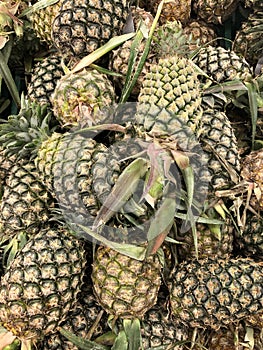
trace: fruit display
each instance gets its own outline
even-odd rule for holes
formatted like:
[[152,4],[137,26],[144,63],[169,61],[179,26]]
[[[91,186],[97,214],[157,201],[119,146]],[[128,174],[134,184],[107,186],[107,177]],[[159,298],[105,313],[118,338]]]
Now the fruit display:
[[0,350],[263,350],[263,124],[262,1],[258,0],[83,0],[54,0],[12,1],[2,0],[0,9]]

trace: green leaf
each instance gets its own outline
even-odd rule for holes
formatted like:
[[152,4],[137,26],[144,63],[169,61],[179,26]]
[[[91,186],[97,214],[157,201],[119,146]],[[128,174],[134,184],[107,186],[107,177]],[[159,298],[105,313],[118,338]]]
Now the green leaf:
[[140,322],[139,319],[134,319],[132,320],[123,320],[124,331],[125,331],[127,339],[128,339],[128,350],[136,350],[141,349],[142,345],[141,328]]
[[[134,259],[139,260],[141,261],[145,259],[146,253],[146,248],[144,247],[137,246],[133,244],[119,243],[108,240],[106,238],[92,230],[88,227],[78,224],[77,224],[83,231],[87,233],[87,239],[90,240],[90,236],[94,238],[98,241],[122,254],[126,255]],[[83,239],[84,238],[86,238],[83,234],[82,232]]]
[[4,56],[1,50],[0,51],[0,76],[2,76],[11,95],[14,102],[19,109],[21,105],[21,103],[18,90],[17,89],[16,85],[12,76],[12,74],[7,64]]
[[257,94],[255,85],[251,83],[247,82],[245,82],[248,92],[249,106],[250,114],[251,118],[252,132],[252,149],[254,149],[255,137],[256,133],[256,129],[258,114],[258,94]]
[[176,210],[176,200],[173,198],[165,198],[162,203],[160,207],[156,212],[153,219],[151,219],[150,226],[147,235],[148,243],[146,256],[156,253],[168,234],[174,222],[174,218]]
[[67,330],[66,330],[61,327],[60,329],[59,327],[59,332],[80,349],[83,350],[109,350],[110,348],[106,346],[102,345],[99,344],[93,341],[88,340],[83,338],[81,338],[72,333]]
[[119,332],[113,346],[112,345],[111,350],[129,350],[128,346],[128,342],[127,337],[124,331],[123,330]]
[[106,224],[110,218],[118,212],[132,195],[136,189],[139,180],[145,174],[148,169],[148,164],[146,160],[141,158],[136,158],[133,162],[129,164],[121,174],[114,185],[110,193],[103,204],[98,213],[94,221],[93,227],[96,229],[101,225]]

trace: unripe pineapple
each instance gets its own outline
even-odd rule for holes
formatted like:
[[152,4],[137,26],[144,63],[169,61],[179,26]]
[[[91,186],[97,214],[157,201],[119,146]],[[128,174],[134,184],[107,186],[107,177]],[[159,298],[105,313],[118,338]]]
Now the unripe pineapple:
[[162,267],[158,255],[152,255],[142,261],[137,260],[117,252],[107,247],[100,246],[96,251],[95,258],[93,265],[92,277],[94,292],[98,301],[107,312],[117,317],[128,318],[141,318],[156,302],[157,296],[161,281],[161,271]]
[[238,4],[239,0],[219,0],[221,1],[213,0],[193,0],[193,9],[197,16],[201,18],[208,23],[211,23],[220,24],[226,20],[235,10]]
[[106,0],[103,2],[94,2],[90,0],[81,1],[77,0],[63,0],[60,10],[53,22],[52,37],[55,45],[62,54],[64,56],[69,59],[73,57],[77,57],[80,58],[85,56],[97,49],[104,44],[111,38],[117,35],[121,35],[125,23],[129,13],[129,0]]
[[93,124],[97,124],[105,118],[103,111],[114,104],[115,100],[115,93],[111,82],[105,74],[101,73],[94,69],[85,69],[79,72],[66,74],[57,82],[54,92],[52,95],[51,100],[53,106],[54,114],[62,125],[70,126],[79,124],[83,126]]
[[83,243],[72,236],[70,231],[66,227],[61,226],[57,227],[42,229],[32,237],[18,254],[7,269],[5,275],[1,278],[0,299],[0,319],[4,327],[11,332],[25,344],[35,344],[45,336],[55,331],[58,326],[67,318],[69,312],[75,307],[82,283],[85,266],[85,258],[84,254]]
[[28,98],[33,101],[35,101],[41,104],[46,104],[51,105],[50,99],[51,95],[54,91],[57,83],[60,78],[64,75],[64,72],[61,63],[61,57],[53,55],[46,57],[42,60],[36,63],[32,71],[31,80],[27,87],[28,91]]
[[253,191],[252,195],[250,199],[250,205],[258,212],[263,210],[263,149],[255,151],[251,151],[248,155],[243,158],[242,163],[242,167],[241,174],[242,178],[253,184]]
[[177,265],[169,283],[171,310],[176,318],[192,327],[210,327],[214,329],[231,324],[236,323],[247,317],[257,315],[262,315],[263,311],[263,293],[262,284],[263,280],[262,263],[258,263],[248,258],[239,258],[227,259],[210,259],[187,261]]
[[141,90],[138,99],[138,106],[136,115],[138,124],[143,126],[144,130],[150,135],[172,135],[177,131],[182,130],[188,126],[194,132],[199,125],[202,114],[201,101],[201,91],[197,73],[190,60],[185,56],[185,52],[190,49],[186,43],[187,37],[183,34],[183,30],[180,23],[176,22],[170,22],[158,29],[156,36],[156,42],[158,42],[157,53],[159,58],[158,63],[151,64],[149,72],[145,76]]

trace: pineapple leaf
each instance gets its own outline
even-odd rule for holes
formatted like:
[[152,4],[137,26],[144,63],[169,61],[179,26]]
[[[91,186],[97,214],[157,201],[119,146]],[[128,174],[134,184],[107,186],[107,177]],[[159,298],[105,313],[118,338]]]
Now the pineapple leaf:
[[40,0],[35,3],[35,4],[31,6],[27,6],[25,10],[18,16],[20,18],[26,16],[28,16],[34,12],[44,8],[48,6],[51,6],[58,2],[60,0]]
[[111,350],[128,350],[128,342],[126,333],[123,330],[119,332],[112,347],[111,346]]
[[174,198],[165,198],[159,209],[156,212],[153,219],[151,221],[149,229],[147,235],[148,243],[147,247],[146,256],[156,253],[156,252],[162,244],[169,232],[173,224],[176,208],[176,202]]
[[128,319],[124,320],[123,319],[123,324],[124,330],[126,334],[128,342],[128,349],[131,350],[137,350],[141,348],[142,346],[141,328],[140,321],[139,319],[127,320]]
[[12,97],[13,100],[17,107],[20,108],[21,104],[21,103],[18,90],[17,89],[16,85],[12,76],[12,74],[6,62],[6,60],[2,52],[2,50],[0,50],[0,76],[2,76]]
[[128,165],[125,169],[121,174],[115,184],[99,211],[94,221],[93,228],[97,228],[101,225],[106,223],[125,203],[133,194],[137,186],[139,180],[146,172],[148,168],[148,164],[143,158],[138,158]]
[[149,52],[154,32],[161,14],[162,9],[163,5],[168,0],[162,0],[159,4],[157,10],[154,20],[150,29],[148,37],[146,41],[143,53],[136,69],[136,71],[132,79],[130,80],[131,71],[134,66],[136,57],[135,57],[134,53],[137,43],[138,39],[142,39],[144,28],[139,28],[136,38],[138,38],[134,42],[131,49],[131,54],[129,58],[128,67],[128,71],[125,82],[120,99],[120,103],[126,102],[142,70]]
[[136,33],[128,33],[130,34],[125,34],[111,38],[108,42],[80,60],[77,64],[71,71],[71,73],[75,73],[90,65],[111,50],[120,45],[127,40],[131,39],[135,34]]
[[91,341],[87,339],[81,338],[70,332],[62,327],[60,327],[59,330],[60,333],[64,336],[70,341],[78,347],[78,349],[85,350],[109,350],[109,347],[99,344],[93,341]]
[[87,235],[89,241],[90,240],[90,236],[94,238],[98,241],[120,253],[124,255],[126,255],[132,258],[137,260],[141,260],[141,261],[145,259],[146,252],[146,248],[145,247],[137,246],[133,244],[121,243],[114,242],[107,239],[98,233],[86,226],[80,225],[82,224],[76,224],[80,227],[82,231],[81,235],[85,240],[86,236],[84,233],[84,231]]
[[256,133],[256,129],[258,114],[258,105],[257,101],[258,95],[256,91],[255,85],[248,82],[245,82],[246,87],[247,87],[249,103],[249,108],[251,117],[252,133],[252,149],[254,149],[255,137]]

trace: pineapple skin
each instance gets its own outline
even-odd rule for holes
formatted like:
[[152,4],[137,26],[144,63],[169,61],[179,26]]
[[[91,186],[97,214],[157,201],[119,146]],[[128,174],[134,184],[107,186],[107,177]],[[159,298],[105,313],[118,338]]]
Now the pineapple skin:
[[262,262],[256,262],[248,258],[227,258],[221,259],[209,259],[188,261],[181,263],[176,267],[169,283],[169,287],[171,310],[175,317],[189,326],[202,328],[209,327],[213,329],[218,329],[223,326],[236,323],[247,317],[258,315],[262,316],[263,306],[263,293],[262,284],[263,280],[262,267]]
[[51,97],[51,101],[53,108],[54,114],[61,124],[68,127],[73,125],[80,124],[83,126],[93,124],[97,124],[102,121],[105,116],[102,110],[113,105],[115,101],[115,94],[113,86],[106,74],[103,74],[94,69],[85,69],[80,72],[64,75],[57,83],[54,92]]
[[92,277],[94,293],[99,304],[110,314],[118,317],[127,318],[140,318],[156,303],[158,291],[161,283],[161,271],[162,267],[158,256],[154,255],[149,257],[143,261],[139,261],[117,252],[107,247],[100,246],[97,251],[93,264]]
[[69,312],[75,307],[82,283],[86,261],[82,242],[74,238],[66,227],[44,228],[31,238],[8,267],[5,274],[1,279],[0,300],[0,319],[5,328],[10,331],[22,341],[29,340],[35,343],[48,334],[55,331],[57,326],[61,324],[66,318]]
[[47,104],[51,107],[51,102],[50,95],[54,92],[56,85],[58,81],[64,74],[64,72],[61,63],[61,58],[58,56],[52,55],[46,57],[39,62],[37,62],[33,68],[31,76],[31,80],[27,87],[27,95],[30,100],[37,102],[41,104]]
[[83,1],[79,0],[63,0],[60,10],[53,22],[52,31],[52,37],[54,44],[66,59],[71,59],[75,57],[81,58],[91,53],[107,42],[112,37],[122,34],[122,30],[128,17],[130,4],[128,0],[106,0],[102,2],[98,1],[88,0]]
[[[188,22],[190,20],[191,8],[191,0],[182,1],[178,0],[172,0],[163,4],[162,12],[159,19],[159,22],[161,25],[167,23],[165,22],[177,20],[184,24]],[[155,15],[157,11],[158,5],[160,4],[161,0],[149,0],[147,6],[154,16]]]

